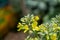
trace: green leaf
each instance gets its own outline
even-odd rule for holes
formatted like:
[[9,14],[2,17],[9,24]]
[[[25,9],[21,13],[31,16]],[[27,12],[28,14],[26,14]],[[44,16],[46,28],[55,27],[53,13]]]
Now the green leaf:
[[4,18],[0,18],[0,24],[4,23],[5,19]]

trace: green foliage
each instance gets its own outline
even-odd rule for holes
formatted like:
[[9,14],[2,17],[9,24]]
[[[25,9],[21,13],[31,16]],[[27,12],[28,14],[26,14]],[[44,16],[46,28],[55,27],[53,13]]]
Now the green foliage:
[[60,15],[56,15],[56,17],[54,19],[53,17],[51,21],[54,23],[57,23],[59,26],[60,22]]
[[0,18],[0,24],[1,24],[6,20],[4,18]]

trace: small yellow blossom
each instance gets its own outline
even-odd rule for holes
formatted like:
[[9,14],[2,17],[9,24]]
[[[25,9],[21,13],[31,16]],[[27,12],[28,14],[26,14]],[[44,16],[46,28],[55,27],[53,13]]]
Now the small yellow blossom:
[[33,29],[34,32],[35,30],[38,31],[40,30],[40,28],[36,26],[36,27],[31,28]]
[[57,32],[57,27],[59,26],[55,23],[53,23],[53,31],[56,32]]
[[39,20],[39,17],[37,16],[36,15],[34,19],[37,21]]
[[36,27],[38,24],[35,20],[32,24],[32,27]]
[[24,33],[25,33],[29,30],[28,25],[24,25],[24,30],[25,28]]
[[32,23],[32,30],[34,30],[39,31],[40,29],[37,25],[39,24],[35,21]]
[[59,26],[55,23],[53,23],[53,27],[55,28]]
[[39,25],[40,28],[43,29],[41,28],[45,29],[45,26],[43,24]]
[[41,29],[38,27],[37,26],[35,30],[38,31]]
[[20,31],[22,26],[23,26],[19,21],[17,28],[20,28],[16,31]]
[[50,36],[51,38],[51,40],[57,40],[57,35],[58,34],[54,33]]
[[40,26],[39,24],[40,31],[43,32],[47,32],[47,28],[42,24]]
[[19,28],[22,24],[19,22],[17,28]]

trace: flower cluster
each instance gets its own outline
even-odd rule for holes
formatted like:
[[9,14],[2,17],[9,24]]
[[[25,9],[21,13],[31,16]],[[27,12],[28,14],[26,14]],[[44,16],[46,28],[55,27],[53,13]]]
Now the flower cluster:
[[25,34],[27,31],[39,31],[37,20],[38,22],[39,18],[40,17],[32,15],[28,15],[26,16],[22,18],[21,17],[21,21],[22,23],[19,22],[18,26],[16,26],[20,29],[17,30],[19,31],[23,29]]
[[[18,31],[23,30],[24,30],[24,33],[28,33],[28,35],[26,39],[27,40],[59,40],[60,34],[59,36],[60,30],[60,24],[59,26],[60,20],[59,22],[60,18],[59,16],[56,16],[56,18],[52,18],[51,22],[49,23],[47,23],[39,25],[38,26],[38,22],[36,22],[40,19],[38,18],[40,17],[32,15],[28,15],[22,18],[21,19],[21,23],[20,21],[17,27],[19,28]],[[55,21],[54,22],[54,20],[55,20]]]

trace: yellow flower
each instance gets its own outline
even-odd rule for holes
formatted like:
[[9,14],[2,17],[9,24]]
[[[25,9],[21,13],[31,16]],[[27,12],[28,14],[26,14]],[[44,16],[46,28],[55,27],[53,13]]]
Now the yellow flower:
[[51,40],[57,40],[57,34],[55,33],[50,36],[51,38]]
[[36,16],[33,18],[37,21],[40,19],[38,18],[40,17]]
[[39,30],[41,29],[36,25],[38,24],[35,20],[32,24],[32,30],[40,31]]
[[56,32],[59,30],[60,30],[60,27],[56,24],[54,22],[53,27],[53,31]]
[[36,27],[35,30],[38,31],[41,29],[38,27]]
[[19,22],[17,28],[19,28],[22,24]]
[[55,23],[53,23],[53,31],[56,32],[57,32],[57,27],[59,26]]
[[38,23],[35,21],[32,23],[32,27],[36,27]]
[[24,25],[24,30],[25,28],[24,33],[25,33],[29,30],[28,25]]
[[53,27],[56,28],[58,25],[55,23],[53,23]]
[[39,24],[40,29],[45,29],[45,27],[42,23],[40,26]]
[[47,28],[42,24],[40,26],[39,24],[40,31],[43,32],[47,32]]
[[34,30],[39,31],[40,29],[40,28],[36,26],[37,27],[33,27],[33,31],[36,31]]
[[19,21],[17,28],[20,28],[16,31],[20,31],[22,26],[23,26]]

